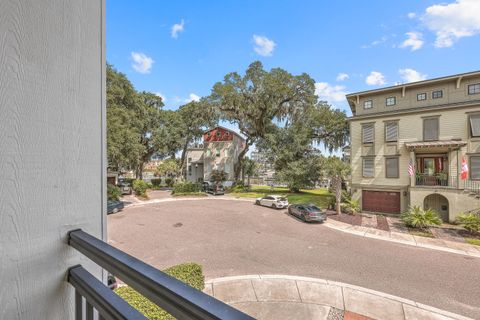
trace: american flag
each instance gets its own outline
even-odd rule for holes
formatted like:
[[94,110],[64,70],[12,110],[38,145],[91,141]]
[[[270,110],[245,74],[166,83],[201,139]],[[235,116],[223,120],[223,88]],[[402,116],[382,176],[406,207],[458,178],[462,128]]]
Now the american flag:
[[410,160],[408,167],[408,173],[410,177],[414,175],[414,165],[411,159]]

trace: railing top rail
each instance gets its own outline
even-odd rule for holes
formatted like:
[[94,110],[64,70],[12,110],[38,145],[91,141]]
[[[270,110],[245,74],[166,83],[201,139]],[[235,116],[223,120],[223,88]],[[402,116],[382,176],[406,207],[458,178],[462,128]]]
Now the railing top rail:
[[68,274],[68,282],[100,313],[103,319],[112,320],[122,319],[135,320],[143,320],[148,319],[132,307],[124,300],[121,297],[114,293],[100,281],[81,266],[76,266],[69,269]]
[[147,264],[142,261],[119,250],[81,230],[71,230],[69,234],[69,244],[81,252],[102,267],[118,277],[127,284],[175,317],[182,319],[246,319],[255,319],[248,315],[204,293],[199,291],[176,279]]

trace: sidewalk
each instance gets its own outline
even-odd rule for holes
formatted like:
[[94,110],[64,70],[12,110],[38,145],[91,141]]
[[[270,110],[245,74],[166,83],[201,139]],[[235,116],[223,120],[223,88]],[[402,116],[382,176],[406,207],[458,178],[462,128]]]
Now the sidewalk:
[[334,219],[329,219],[323,224],[327,227],[340,231],[361,236],[394,242],[420,247],[442,251],[476,257],[480,257],[480,247],[473,245],[452,241],[433,238],[430,238],[391,231],[385,231],[373,228],[349,224],[333,220]]
[[248,275],[242,276],[219,278],[207,281],[204,292],[218,299],[227,303],[260,320],[305,319],[325,319],[329,320],[350,319],[358,319],[419,320],[423,319],[427,320],[470,319],[462,316],[428,306],[409,300],[360,287],[333,281],[313,278],[277,275]]

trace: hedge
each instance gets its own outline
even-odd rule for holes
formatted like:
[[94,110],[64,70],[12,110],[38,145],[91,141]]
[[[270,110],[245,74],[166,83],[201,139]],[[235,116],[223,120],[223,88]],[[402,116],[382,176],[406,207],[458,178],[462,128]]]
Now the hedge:
[[176,194],[181,193],[183,194],[188,193],[196,193],[200,192],[201,188],[199,184],[197,184],[190,182],[186,182],[182,183],[178,183],[173,186],[172,194]]
[[[170,320],[175,318],[130,287],[125,286],[115,289],[116,293],[125,300],[133,307],[139,311],[148,318],[154,320]],[[201,291],[204,289],[204,277],[201,266],[195,263],[186,263],[167,268],[164,272],[177,279]]]
[[162,179],[160,178],[154,178],[156,179],[151,179],[151,183],[153,187],[160,187],[161,185]]
[[107,196],[108,200],[119,200],[119,199],[122,194],[121,189],[118,187],[112,184],[107,184]]

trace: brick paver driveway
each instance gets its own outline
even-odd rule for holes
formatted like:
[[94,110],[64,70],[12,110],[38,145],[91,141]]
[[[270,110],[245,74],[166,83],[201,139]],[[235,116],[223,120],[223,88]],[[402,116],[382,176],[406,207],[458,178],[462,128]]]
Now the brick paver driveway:
[[251,274],[284,274],[317,277],[348,283],[384,292],[424,303],[435,307],[475,318],[480,318],[480,259],[351,235],[333,230],[317,224],[305,224],[285,214],[285,210],[278,211],[256,206],[249,202],[220,200],[198,200],[169,202],[129,208],[120,213],[108,216],[108,237],[111,244],[159,268],[163,268],[179,263],[192,261],[203,265],[206,278]]

